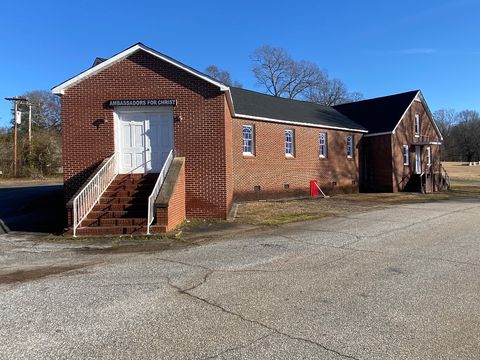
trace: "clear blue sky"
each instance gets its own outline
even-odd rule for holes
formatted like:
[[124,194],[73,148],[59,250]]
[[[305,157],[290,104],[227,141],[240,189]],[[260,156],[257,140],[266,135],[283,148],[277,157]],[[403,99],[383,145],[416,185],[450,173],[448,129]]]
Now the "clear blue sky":
[[257,1],[123,1],[26,1],[2,2],[0,6],[0,125],[6,125],[10,117],[10,104],[2,98],[37,89],[49,89],[90,66],[96,56],[108,57],[139,41],[199,70],[212,63],[231,72],[233,78],[243,83],[245,88],[259,90],[251,73],[251,54],[255,48],[264,45],[283,47],[295,58],[309,60],[328,70],[331,75],[345,81],[350,90],[360,91],[368,98],[415,89],[422,90],[432,110],[447,108],[480,110],[480,4],[477,0],[397,1]]

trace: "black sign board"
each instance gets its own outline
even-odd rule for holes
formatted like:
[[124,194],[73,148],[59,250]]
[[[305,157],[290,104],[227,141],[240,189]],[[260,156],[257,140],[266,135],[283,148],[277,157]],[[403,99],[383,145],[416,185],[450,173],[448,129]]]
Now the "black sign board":
[[107,105],[111,107],[118,106],[177,106],[177,99],[136,99],[134,100],[130,99],[125,100],[109,100]]

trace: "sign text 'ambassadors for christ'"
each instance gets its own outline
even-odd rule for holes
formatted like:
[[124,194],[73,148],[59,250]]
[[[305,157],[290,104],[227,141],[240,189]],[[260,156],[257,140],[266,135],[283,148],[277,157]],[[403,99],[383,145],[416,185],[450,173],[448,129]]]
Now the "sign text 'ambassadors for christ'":
[[177,104],[177,100],[175,99],[139,99],[135,100],[109,100],[107,104],[111,107],[118,106],[176,106]]

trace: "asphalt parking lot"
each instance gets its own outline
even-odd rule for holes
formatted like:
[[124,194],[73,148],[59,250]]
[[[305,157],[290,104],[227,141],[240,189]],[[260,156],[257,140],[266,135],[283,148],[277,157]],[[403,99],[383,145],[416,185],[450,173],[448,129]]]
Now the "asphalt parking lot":
[[[480,354],[480,204],[477,200],[465,200],[399,205],[350,215],[287,225],[202,244],[172,250],[114,254],[101,251],[87,251],[81,246],[39,243],[26,235],[12,234],[0,235],[0,352],[2,359],[135,359],[478,359]],[[13,273],[19,265],[24,270],[21,275]]]

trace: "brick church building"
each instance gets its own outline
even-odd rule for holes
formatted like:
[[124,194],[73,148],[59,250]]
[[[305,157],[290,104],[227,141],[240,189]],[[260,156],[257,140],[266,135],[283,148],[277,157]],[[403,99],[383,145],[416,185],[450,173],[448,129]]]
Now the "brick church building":
[[275,97],[248,90],[228,86],[182,63],[139,43],[107,59],[97,58],[92,67],[55,87],[52,91],[61,97],[62,110],[64,189],[69,226],[75,235],[152,233],[171,230],[187,218],[226,219],[234,201],[309,194],[310,180],[315,180],[326,193],[366,191],[437,191],[443,186],[439,150],[442,138],[421,92],[415,91],[331,107],[306,102]]

